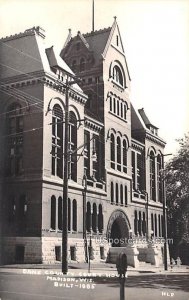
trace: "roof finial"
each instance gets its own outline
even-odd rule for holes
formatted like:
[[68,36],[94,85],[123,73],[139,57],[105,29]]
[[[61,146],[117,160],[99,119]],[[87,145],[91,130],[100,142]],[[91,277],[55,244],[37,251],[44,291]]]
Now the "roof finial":
[[116,21],[117,17],[118,16],[114,16],[114,20]]

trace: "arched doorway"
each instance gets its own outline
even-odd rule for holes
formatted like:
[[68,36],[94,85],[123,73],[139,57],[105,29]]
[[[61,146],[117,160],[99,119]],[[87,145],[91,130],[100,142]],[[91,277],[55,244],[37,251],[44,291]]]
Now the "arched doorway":
[[128,238],[129,238],[129,231],[131,227],[128,218],[125,213],[121,210],[115,210],[110,217],[108,224],[107,233],[107,237],[110,242],[112,247],[122,247],[126,246]]

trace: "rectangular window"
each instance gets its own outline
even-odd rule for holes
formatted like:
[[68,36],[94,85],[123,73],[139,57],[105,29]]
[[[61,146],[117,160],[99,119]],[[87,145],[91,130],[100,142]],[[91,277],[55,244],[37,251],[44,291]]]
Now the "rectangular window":
[[26,246],[20,245],[16,245],[15,252],[15,262],[18,263],[24,263],[25,247]]
[[61,261],[61,247],[59,246],[55,246],[55,257],[56,261]]

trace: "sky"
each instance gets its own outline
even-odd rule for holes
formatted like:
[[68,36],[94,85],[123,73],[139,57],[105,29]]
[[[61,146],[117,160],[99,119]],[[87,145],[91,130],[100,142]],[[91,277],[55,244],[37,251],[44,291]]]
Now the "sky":
[[[120,30],[131,78],[131,101],[136,109],[143,107],[152,124],[160,128],[158,133],[167,143],[164,153],[170,153],[175,154],[179,144],[175,140],[183,137],[189,130],[189,18],[189,0],[95,0],[95,30],[111,26],[116,15]],[[13,34],[25,31],[27,29],[38,25],[45,29],[47,46],[55,45],[60,51],[63,46],[70,27],[74,36],[79,29],[83,33],[92,31],[92,0],[0,0],[0,37],[4,37]]]

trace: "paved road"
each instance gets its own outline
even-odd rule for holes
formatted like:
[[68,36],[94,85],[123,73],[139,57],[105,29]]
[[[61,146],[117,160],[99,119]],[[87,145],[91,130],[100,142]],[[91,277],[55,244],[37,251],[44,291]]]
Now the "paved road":
[[[88,278],[87,281],[83,281],[79,278],[66,279],[60,275],[31,275],[6,272],[0,272],[0,300],[50,300],[57,299],[70,300],[74,299],[83,300],[87,299],[94,300],[119,300],[119,283],[118,278],[113,277],[111,278],[104,277]],[[175,274],[167,275],[153,274],[144,275],[128,276],[125,287],[125,300],[157,300],[162,299],[189,300],[189,274]]]

